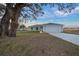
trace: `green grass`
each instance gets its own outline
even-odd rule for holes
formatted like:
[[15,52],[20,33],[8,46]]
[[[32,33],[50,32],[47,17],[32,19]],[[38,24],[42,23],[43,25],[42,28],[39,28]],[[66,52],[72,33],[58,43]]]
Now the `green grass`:
[[54,55],[79,55],[79,46],[73,44],[58,38],[47,34],[47,33],[32,32],[17,32],[17,37],[13,38],[15,37],[12,38],[8,37],[0,39],[0,55],[14,55],[12,56],[16,55],[14,56],[18,55],[22,55],[21,56],[25,55],[26,56],[31,55],[29,56],[33,55],[32,56],[36,55],[40,56],[40,55],[44,56],[42,55],[51,55],[49,56]]
[[30,31],[28,32],[17,32],[17,34],[16,35],[20,37],[24,36],[22,37],[26,36],[29,36],[36,35],[36,32],[38,35],[39,31]]

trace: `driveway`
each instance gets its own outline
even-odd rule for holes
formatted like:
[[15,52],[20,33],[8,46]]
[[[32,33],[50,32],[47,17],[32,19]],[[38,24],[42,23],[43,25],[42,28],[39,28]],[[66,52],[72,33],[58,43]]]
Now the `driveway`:
[[79,45],[79,35],[72,34],[62,33],[49,33],[49,34],[57,37],[70,42],[74,44]]

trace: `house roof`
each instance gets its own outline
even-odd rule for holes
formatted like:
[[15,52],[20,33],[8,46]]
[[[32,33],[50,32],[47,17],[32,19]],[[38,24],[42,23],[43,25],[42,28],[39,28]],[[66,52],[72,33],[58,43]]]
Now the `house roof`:
[[53,23],[47,23],[43,24],[37,24],[29,26],[29,27],[33,26],[37,26],[48,25],[59,25],[63,26],[63,24],[59,24]]

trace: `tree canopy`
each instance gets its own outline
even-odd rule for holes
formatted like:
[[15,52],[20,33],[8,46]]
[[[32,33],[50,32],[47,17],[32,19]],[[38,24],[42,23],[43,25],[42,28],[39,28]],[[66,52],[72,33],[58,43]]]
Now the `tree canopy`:
[[[35,19],[39,16],[43,15],[44,13],[42,10],[44,9],[41,7],[49,5],[51,9],[51,7],[56,7],[56,5],[59,11],[64,11],[65,13],[70,12],[78,5],[75,3],[7,3],[4,5],[5,4],[0,4],[0,15],[2,15],[2,11],[3,13],[8,5],[8,8],[14,8],[20,10],[18,9],[22,10],[20,12],[20,16],[24,16],[23,17],[28,19],[33,18]],[[5,7],[5,5],[6,5],[6,6]]]

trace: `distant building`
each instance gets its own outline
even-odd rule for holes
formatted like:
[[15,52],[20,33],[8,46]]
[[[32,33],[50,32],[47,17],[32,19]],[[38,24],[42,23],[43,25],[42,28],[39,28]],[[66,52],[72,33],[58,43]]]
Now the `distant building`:
[[17,31],[27,31],[27,25],[26,27],[27,20],[21,18],[20,17],[18,21],[19,25]]
[[46,24],[40,24],[29,26],[28,29],[30,31],[37,31],[50,32],[63,32],[63,25],[61,24],[52,23],[48,23]]
[[27,31],[27,28],[24,24],[20,24],[22,25],[19,25],[17,31]]

